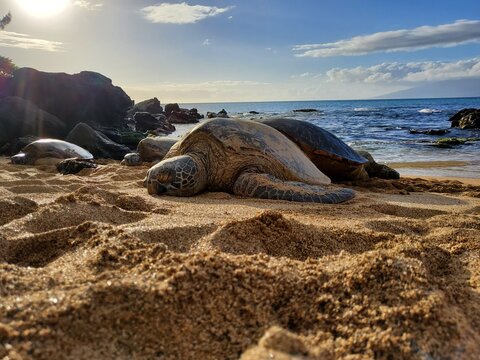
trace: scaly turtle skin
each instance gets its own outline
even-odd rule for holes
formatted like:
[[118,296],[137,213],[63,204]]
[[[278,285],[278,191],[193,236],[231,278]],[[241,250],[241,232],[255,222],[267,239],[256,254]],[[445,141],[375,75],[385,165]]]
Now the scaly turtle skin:
[[334,181],[355,180],[365,180],[369,178],[364,166],[368,161],[357,153],[349,146],[330,132],[306,121],[284,118],[270,118],[257,120],[257,121],[274,128],[282,133],[295,143],[320,170]]
[[33,142],[24,147],[21,152],[16,155],[11,157],[11,162],[14,164],[29,165],[55,165],[65,159],[76,158],[93,160],[93,155],[89,152],[81,147],[65,141],[53,139],[42,139]]
[[324,186],[330,184],[330,179],[319,171],[316,167],[295,144],[274,128],[256,122],[245,120],[215,118],[200,124],[184,137],[169,151],[164,160],[152,167],[148,172],[144,184],[148,189],[149,194],[163,194],[175,196],[192,196],[206,190],[231,192],[243,196],[304,202],[337,203],[349,200],[355,196],[351,189],[334,189]]

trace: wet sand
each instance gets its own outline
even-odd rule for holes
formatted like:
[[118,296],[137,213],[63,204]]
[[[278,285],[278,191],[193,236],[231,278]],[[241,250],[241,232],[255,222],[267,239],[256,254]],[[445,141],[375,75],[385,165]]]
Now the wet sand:
[[80,172],[79,176],[60,176],[51,168],[13,167],[4,157],[0,160],[0,359],[239,359],[447,359],[478,359],[480,355],[480,185],[478,179],[467,184],[457,180],[406,178],[396,181],[375,180],[371,182],[345,184],[357,190],[357,198],[341,205],[302,204],[241,198],[224,193],[210,193],[190,198],[150,197],[140,185],[148,167],[126,168],[114,163]]

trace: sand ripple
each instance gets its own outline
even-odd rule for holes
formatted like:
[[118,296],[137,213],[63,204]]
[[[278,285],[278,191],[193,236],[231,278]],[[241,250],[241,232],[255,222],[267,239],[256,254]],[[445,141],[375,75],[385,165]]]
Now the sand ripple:
[[78,176],[60,176],[47,169],[12,166],[0,159],[0,358],[53,359],[356,359],[365,358],[406,359],[472,359],[480,357],[480,210],[479,187],[455,182],[408,179],[387,182],[379,180],[364,186],[357,185],[360,194],[352,202],[335,206],[241,199],[227,194],[207,194],[193,198],[149,197],[140,184],[147,168],[124,168],[113,162],[83,172]]

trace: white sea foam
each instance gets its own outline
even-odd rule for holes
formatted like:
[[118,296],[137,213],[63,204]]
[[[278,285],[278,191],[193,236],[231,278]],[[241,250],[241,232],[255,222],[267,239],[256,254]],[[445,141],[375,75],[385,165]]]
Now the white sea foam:
[[359,108],[354,108],[354,111],[359,112],[366,112],[373,111],[377,111],[380,109],[374,108],[361,107]]
[[441,110],[425,108],[423,109],[422,109],[418,111],[419,113],[428,114],[437,113],[441,112]]

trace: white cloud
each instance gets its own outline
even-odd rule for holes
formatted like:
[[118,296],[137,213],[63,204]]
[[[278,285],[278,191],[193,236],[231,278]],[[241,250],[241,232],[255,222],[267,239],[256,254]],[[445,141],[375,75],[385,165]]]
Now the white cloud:
[[311,78],[317,78],[321,77],[321,74],[318,74],[307,72],[304,73],[291,75],[291,78],[293,79],[304,78],[302,79]]
[[234,7],[228,7],[220,8],[212,6],[191,5],[184,2],[179,4],[164,3],[145,7],[140,10],[146,19],[154,23],[186,24],[192,24],[207,18],[219,15],[228,11]]
[[87,0],[75,0],[73,3],[74,5],[85,9],[90,11],[94,11],[99,10],[103,7],[103,3],[99,2],[95,2]]
[[384,63],[368,67],[342,68],[335,68],[330,70],[326,73],[329,82],[338,82],[351,83],[355,82],[372,83],[414,82],[431,81],[436,81],[467,78],[480,77],[480,58],[473,58],[454,62],[436,61],[401,63]]
[[210,46],[212,42],[211,41],[211,40],[207,38],[207,39],[204,40],[202,44],[204,46]]
[[375,33],[368,35],[357,36],[350,39],[346,39],[330,43],[297,45],[292,49],[297,52],[296,56],[301,57],[320,57],[343,56],[352,56],[363,55],[376,52],[384,52],[411,51],[435,47],[450,47],[462,44],[480,41],[480,20],[459,20],[452,23],[435,26],[423,26],[412,29],[408,29]]
[[31,50],[37,50],[53,52],[57,52],[62,51],[62,43],[60,42],[33,38],[26,34],[16,33],[17,32],[0,31],[0,46],[7,47],[19,48]]

